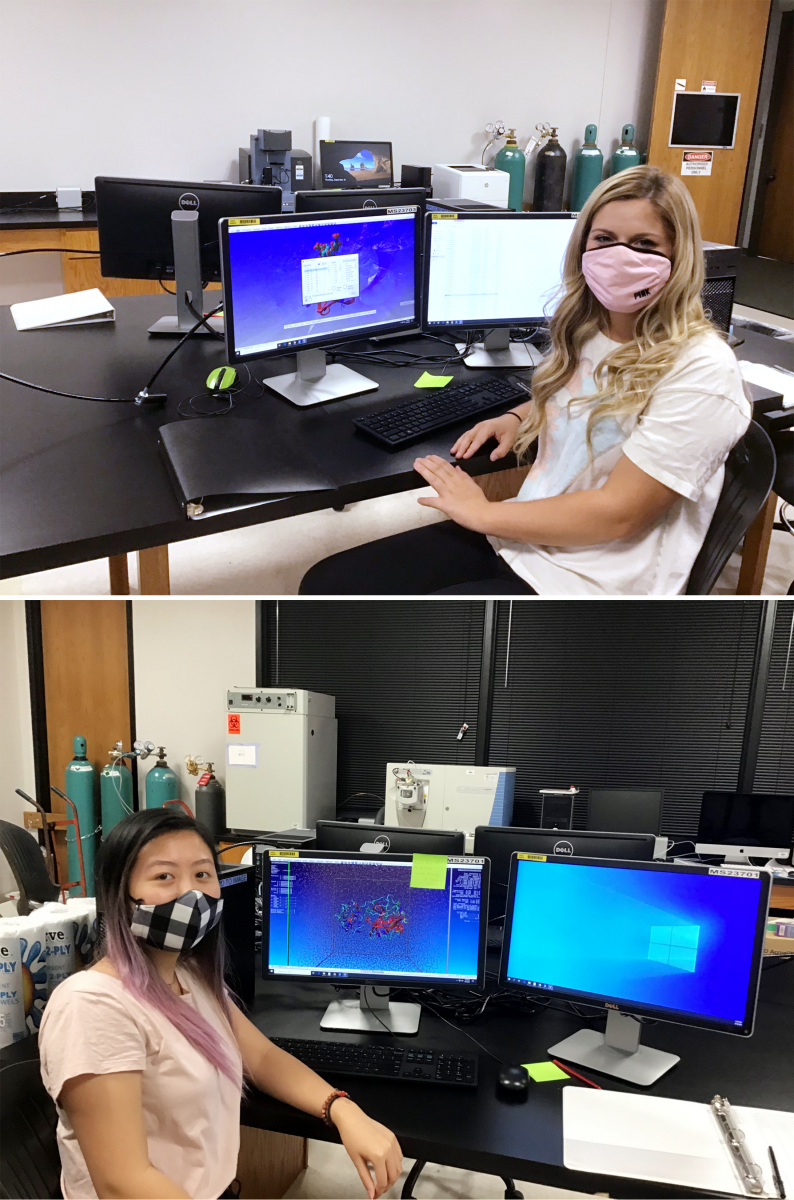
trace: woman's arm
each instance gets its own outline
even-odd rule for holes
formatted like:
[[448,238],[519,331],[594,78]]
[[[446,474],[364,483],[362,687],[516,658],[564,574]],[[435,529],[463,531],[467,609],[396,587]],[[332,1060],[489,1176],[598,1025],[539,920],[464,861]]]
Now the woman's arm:
[[142,1105],[141,1072],[132,1071],[106,1074],[86,1074],[71,1078],[63,1086],[58,1100],[73,1128],[98,1197],[104,1200],[188,1200],[188,1193],[152,1166],[149,1160]]
[[478,485],[461,469],[436,456],[415,460],[415,469],[438,493],[438,497],[419,497],[420,504],[438,509],[460,524],[477,532],[530,544],[554,546],[587,546],[623,539],[639,533],[654,521],[678,498],[678,494],[643,471],[622,454],[603,487],[538,500],[511,502],[489,502]]
[[[233,1030],[242,1056],[245,1073],[260,1090],[299,1109],[320,1117],[324,1103],[334,1088],[310,1068],[269,1041],[236,1007],[232,1006]],[[360,1177],[370,1199],[375,1200],[398,1179],[402,1168],[402,1153],[394,1135],[385,1127],[367,1116],[353,1101],[343,1098],[335,1101],[330,1111],[330,1118],[338,1130],[343,1144]],[[371,1165],[375,1177],[374,1183],[367,1163]]]

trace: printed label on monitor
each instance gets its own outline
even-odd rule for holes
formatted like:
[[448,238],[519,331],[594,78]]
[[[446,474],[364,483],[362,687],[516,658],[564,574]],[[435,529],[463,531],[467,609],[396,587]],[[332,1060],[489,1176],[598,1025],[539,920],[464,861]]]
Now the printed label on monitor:
[[229,226],[256,225],[260,225],[260,219],[256,217],[251,218],[229,218],[228,221]]
[[520,860],[547,861],[548,856],[540,854],[522,852],[518,852],[516,857]]
[[730,876],[744,878],[760,878],[760,871],[756,869],[735,868],[725,867],[709,867],[709,875]]
[[299,857],[299,850],[288,850],[268,849],[269,856],[274,857]]
[[304,259],[301,263],[303,299],[303,305],[312,305],[359,297],[359,254],[331,255],[330,249],[328,255],[315,259]]

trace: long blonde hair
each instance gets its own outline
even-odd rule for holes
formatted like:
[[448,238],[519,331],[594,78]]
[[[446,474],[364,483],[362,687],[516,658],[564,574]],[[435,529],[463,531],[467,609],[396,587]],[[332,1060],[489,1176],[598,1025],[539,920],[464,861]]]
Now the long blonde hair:
[[595,394],[574,399],[593,403],[587,422],[588,448],[595,423],[609,416],[619,417],[643,411],[656,384],[671,368],[684,344],[694,336],[715,328],[706,317],[700,297],[704,278],[703,251],[697,216],[691,197],[679,179],[651,165],[631,167],[602,182],[590,195],[579,216],[565,256],[559,302],[549,322],[552,349],[534,374],[532,386],[533,402],[529,413],[519,427],[514,449],[520,459],[545,426],[547,402],[575,373],[583,345],[599,331],[606,333],[610,325],[607,311],[590,290],[582,272],[582,259],[595,215],[608,203],[616,200],[649,199],[672,241],[672,270],[666,285],[637,318],[634,340],[612,351],[594,371]]

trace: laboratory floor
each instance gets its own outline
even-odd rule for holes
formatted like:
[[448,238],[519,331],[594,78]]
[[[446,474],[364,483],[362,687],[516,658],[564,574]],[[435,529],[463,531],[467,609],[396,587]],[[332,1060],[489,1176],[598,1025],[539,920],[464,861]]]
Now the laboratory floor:
[[[345,1200],[366,1195],[355,1169],[341,1146],[322,1142],[308,1141],[308,1166],[298,1177],[284,1196],[285,1200]],[[498,1177],[481,1174],[428,1163],[413,1191],[419,1200],[501,1200],[504,1195],[504,1185]],[[528,1200],[547,1198],[554,1200],[582,1196],[586,1193],[566,1191],[516,1180],[517,1187]],[[409,1168],[413,1165],[413,1160],[407,1160],[406,1169],[395,1185],[382,1195],[388,1200],[399,1197]]]

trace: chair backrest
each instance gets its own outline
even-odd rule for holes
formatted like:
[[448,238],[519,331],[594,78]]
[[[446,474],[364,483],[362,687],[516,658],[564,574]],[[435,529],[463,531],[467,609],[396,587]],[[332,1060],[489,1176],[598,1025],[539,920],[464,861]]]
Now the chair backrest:
[[704,542],[692,568],[686,590],[686,595],[709,595],[730,556],[765,503],[775,478],[776,458],[772,443],[767,433],[752,420],[747,431],[731,451],[726,461],[723,488]]
[[[60,1179],[61,1165],[56,1136],[57,1110],[41,1080],[38,1054],[33,1050],[33,1057],[10,1061],[5,1052],[0,1067],[0,1084],[2,1088],[3,1102],[0,1114],[0,1196],[5,1200],[26,1200],[30,1198],[61,1198]],[[34,1044],[35,1039],[26,1039]]]
[[4,820],[0,820],[0,848],[7,858],[20,894],[20,899],[17,906],[19,914],[24,915],[30,912],[30,901],[41,903],[56,900],[60,897],[60,889],[50,880],[42,854],[36,838],[25,829]]

